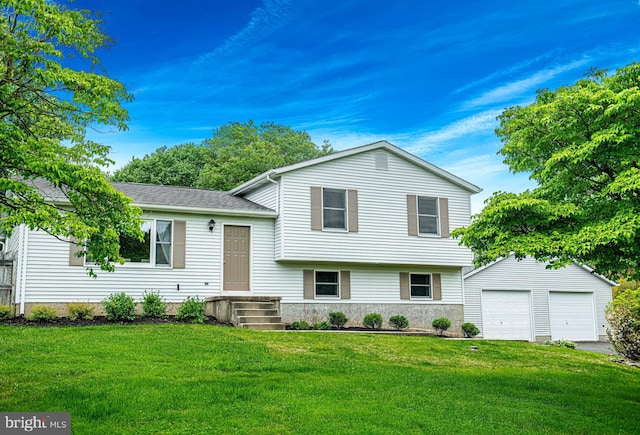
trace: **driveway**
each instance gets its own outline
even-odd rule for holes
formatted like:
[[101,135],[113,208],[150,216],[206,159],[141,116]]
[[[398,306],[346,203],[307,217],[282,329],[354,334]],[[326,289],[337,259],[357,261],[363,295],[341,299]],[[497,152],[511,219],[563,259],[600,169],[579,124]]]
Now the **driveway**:
[[613,349],[612,345],[608,342],[576,342],[576,349],[587,351],[607,354],[614,355],[616,354]]

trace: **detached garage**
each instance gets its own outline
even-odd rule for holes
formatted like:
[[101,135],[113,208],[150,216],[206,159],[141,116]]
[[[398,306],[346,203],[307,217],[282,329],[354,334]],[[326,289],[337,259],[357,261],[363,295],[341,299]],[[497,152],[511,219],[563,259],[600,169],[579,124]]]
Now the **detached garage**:
[[561,269],[546,269],[545,264],[530,258],[518,261],[511,255],[484,267],[467,272],[464,276],[465,298],[465,322],[474,323],[481,331],[481,337],[488,339],[500,339],[538,341],[564,339],[575,341],[589,341],[606,340],[605,307],[612,297],[611,287],[616,283],[592,272],[589,268],[573,264]]

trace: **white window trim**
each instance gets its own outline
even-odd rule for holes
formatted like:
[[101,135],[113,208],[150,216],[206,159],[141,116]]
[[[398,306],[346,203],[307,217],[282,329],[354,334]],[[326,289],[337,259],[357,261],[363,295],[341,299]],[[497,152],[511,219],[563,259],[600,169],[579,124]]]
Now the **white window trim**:
[[[150,253],[150,259],[149,263],[126,262],[122,264],[117,264],[117,267],[130,268],[136,268],[147,269],[151,268],[172,269],[174,260],[173,256],[174,238],[174,219],[149,219],[143,218],[142,221],[147,222],[151,222]],[[162,264],[156,265],[156,251],[157,221],[171,222],[171,264]],[[88,262],[85,254],[84,261],[84,266],[94,266],[98,263],[92,262]]]
[[[433,300],[433,273],[409,273],[409,294],[410,300]],[[414,275],[429,275],[429,290],[430,296],[412,296],[412,282],[411,277]]]
[[[339,270],[323,269],[314,269],[314,299],[340,299],[341,295],[341,274]],[[317,295],[317,272],[328,272],[337,273],[337,295]]]
[[[341,233],[348,232],[349,222],[348,223],[349,213],[348,215],[349,207],[349,200],[348,189],[344,188],[328,187],[322,187],[322,195],[321,199],[322,203],[321,215],[322,223],[322,231],[333,232],[339,232]],[[324,212],[325,208],[324,203],[324,193],[325,189],[336,190],[340,190],[344,192],[345,202],[344,216],[345,218],[345,228],[339,228],[325,227],[324,222]],[[334,210],[341,210],[336,208],[327,207],[327,209]]]
[[[416,195],[416,221],[418,232],[418,237],[426,237],[439,238],[441,233],[440,224],[440,197],[431,196],[425,195]],[[427,216],[432,217],[435,215],[420,214],[419,209],[420,197],[425,198],[431,198],[435,199],[436,205],[436,229],[437,229],[436,233],[424,233],[420,231],[420,216]]]

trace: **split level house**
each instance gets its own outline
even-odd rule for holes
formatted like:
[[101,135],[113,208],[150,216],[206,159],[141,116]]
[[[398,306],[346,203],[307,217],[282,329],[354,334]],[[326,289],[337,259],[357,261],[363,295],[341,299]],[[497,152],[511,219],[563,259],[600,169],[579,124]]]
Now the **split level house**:
[[[357,326],[367,313],[380,313],[386,321],[395,314],[407,317],[412,327],[430,330],[433,319],[446,316],[452,323],[452,333],[459,334],[462,322],[472,322],[481,329],[481,337],[527,340],[558,338],[586,340],[605,339],[604,307],[611,298],[611,282],[578,265],[552,271],[531,258],[517,263],[511,256],[480,269],[472,270],[472,252],[450,237],[451,230],[470,224],[470,197],[482,189],[389,143],[382,141],[268,171],[228,192],[134,183],[113,183],[114,187],[133,199],[143,211],[145,242],[121,239],[121,254],[127,261],[112,273],[97,271],[97,280],[87,276],[87,259],[72,241],[61,241],[41,231],[18,227],[6,242],[5,253],[14,260],[14,284],[10,298],[17,314],[28,314],[35,304],[53,304],[63,316],[68,302],[89,302],[100,311],[100,302],[113,293],[125,292],[140,302],[145,291],[158,291],[173,308],[191,296],[207,300],[207,313],[227,322],[258,329],[282,329],[286,323],[302,320],[312,323],[327,319],[330,312],[343,312]],[[49,200],[65,204],[61,193],[42,184],[38,186]]]
[[[77,255],[78,245],[57,239],[41,231],[33,231],[23,226],[16,229],[7,241],[6,251],[15,259],[16,282],[12,298],[17,314],[28,314],[34,304],[54,304],[63,314],[66,303],[79,301],[97,304],[114,292],[124,292],[140,301],[145,290],[158,290],[168,303],[179,304],[188,297],[207,298],[209,314],[238,323],[249,323],[251,309],[270,308],[254,318],[255,323],[289,323],[297,320],[320,321],[336,310],[342,312],[357,325],[367,313],[378,312],[386,319],[393,315],[406,315],[412,327],[430,329],[433,318],[448,317],[457,329],[464,319],[463,267],[471,265],[472,253],[449,236],[453,229],[470,224],[470,196],[482,189],[389,143],[382,141],[280,168],[262,174],[228,192],[132,183],[113,183],[114,187],[128,196],[143,210],[145,242],[122,240],[121,254],[128,261],[111,273],[97,271],[97,280],[87,276],[87,258]],[[53,201],[62,200],[52,188],[44,193]],[[245,302],[263,302],[263,306],[249,305]]]

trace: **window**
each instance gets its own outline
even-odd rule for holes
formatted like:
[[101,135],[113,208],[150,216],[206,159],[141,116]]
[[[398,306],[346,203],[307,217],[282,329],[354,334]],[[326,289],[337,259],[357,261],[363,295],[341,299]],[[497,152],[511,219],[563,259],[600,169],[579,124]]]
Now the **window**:
[[[141,264],[150,264],[158,266],[171,266],[172,240],[172,221],[155,221],[149,220],[143,222],[141,228],[144,234],[144,240],[142,241],[126,236],[121,236],[120,241],[120,255],[124,258],[126,263]],[[154,243],[152,243],[152,234],[155,234]],[[153,257],[154,261],[150,261]]]
[[427,274],[410,274],[410,290],[411,298],[432,298],[431,289],[431,275]]
[[335,189],[323,188],[323,228],[347,230],[347,207],[346,190],[342,189]]
[[339,297],[339,272],[335,271],[315,271],[315,291],[316,297]]
[[428,234],[439,235],[438,203],[438,198],[432,197],[418,196],[417,201],[419,234]]

